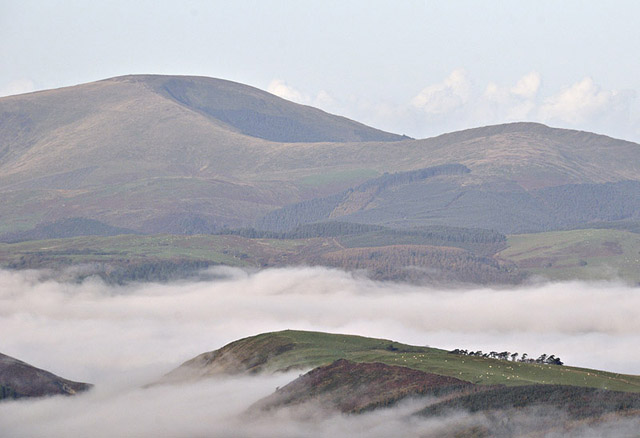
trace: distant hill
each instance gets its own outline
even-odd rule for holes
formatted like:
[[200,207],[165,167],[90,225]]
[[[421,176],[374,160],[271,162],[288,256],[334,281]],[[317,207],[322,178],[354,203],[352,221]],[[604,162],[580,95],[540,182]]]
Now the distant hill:
[[68,218],[53,222],[43,223],[28,231],[6,233],[0,236],[0,242],[14,243],[23,241],[40,240],[55,238],[65,238],[90,235],[95,236],[112,236],[126,234],[136,234],[134,231],[122,228],[110,226],[95,220],[80,218]]
[[[399,228],[430,225],[447,225],[493,229],[504,233],[555,230],[592,222],[636,220],[639,216],[637,201],[640,166],[640,145],[586,132],[550,128],[536,123],[517,123],[470,129],[419,141],[381,131],[307,106],[295,104],[249,86],[223,80],[200,77],[137,75],[120,77],[72,87],[0,98],[0,233],[28,232],[38,236],[37,230],[73,217],[98,221],[106,225],[144,233],[193,234],[260,225],[273,229],[273,219],[283,211],[292,228],[310,219],[287,214],[304,203],[323,204],[343,196],[322,219],[375,224]],[[469,172],[398,182],[372,193],[368,183],[440,166],[462,166]]]
[[0,354],[0,399],[13,399],[27,397],[39,397],[57,395],[71,395],[88,390],[92,386],[88,384],[76,382],[64,379],[44,370],[32,366],[26,363],[8,356]]

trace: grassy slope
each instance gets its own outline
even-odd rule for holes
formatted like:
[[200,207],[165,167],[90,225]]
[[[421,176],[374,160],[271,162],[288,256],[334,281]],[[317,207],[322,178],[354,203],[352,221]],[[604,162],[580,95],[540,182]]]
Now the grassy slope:
[[622,279],[635,284],[640,283],[640,234],[617,230],[600,229],[576,230],[508,236],[508,248],[498,254],[498,258],[512,262],[524,269],[552,280],[568,280],[573,279],[596,280]]
[[[268,333],[237,341],[223,348],[235,357],[232,370],[238,371],[238,360],[245,358],[248,364],[258,354],[267,361],[251,371],[269,370],[274,371],[296,368],[302,369],[325,365],[342,358],[357,362],[379,362],[391,365],[399,365],[430,373],[453,377],[469,382],[481,384],[504,384],[509,386],[535,384],[559,384],[633,392],[640,392],[640,377],[565,366],[516,363],[497,360],[454,355],[439,349],[406,345],[386,340],[347,335],[341,335],[313,332],[287,330],[282,332]],[[281,349],[287,345],[294,345],[290,349]],[[391,344],[396,350],[387,349]]]
[[200,235],[191,236],[173,235],[136,236],[128,235],[103,237],[88,236],[65,239],[56,239],[37,241],[30,241],[13,244],[0,244],[0,259],[5,266],[22,258],[38,254],[49,260],[51,266],[55,266],[57,260],[61,266],[72,263],[111,262],[116,263],[125,260],[132,262],[174,260],[201,260],[233,266],[256,266],[272,257],[284,257],[299,245],[304,245],[308,241],[275,241],[264,239],[247,239],[235,236],[222,236]]

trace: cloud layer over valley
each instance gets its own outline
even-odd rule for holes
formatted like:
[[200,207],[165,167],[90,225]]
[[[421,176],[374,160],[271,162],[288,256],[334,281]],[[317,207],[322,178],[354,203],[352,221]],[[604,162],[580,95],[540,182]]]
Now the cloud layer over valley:
[[[92,382],[97,387],[87,395],[70,398],[0,404],[0,424],[25,436],[65,436],[65,431],[92,431],[93,436],[126,434],[156,436],[235,436],[219,427],[241,430],[236,414],[296,376],[211,381],[196,385],[139,388],[197,354],[215,349],[233,340],[263,332],[291,328],[358,334],[435,347],[527,352],[532,357],[543,353],[559,355],[566,364],[636,374],[640,374],[640,323],[634,310],[640,308],[640,291],[614,283],[591,284],[579,283],[536,284],[515,289],[436,290],[415,286],[375,282],[345,272],[320,268],[276,269],[250,273],[235,269],[220,268],[206,272],[202,281],[165,284],[136,284],[114,287],[93,279],[77,285],[48,279],[46,273],[34,271],[0,271],[0,351],[70,379]],[[342,418],[314,422],[319,429],[311,436],[335,435],[336,427],[370,432],[368,436],[385,435],[385,424],[368,423],[365,429]],[[291,430],[279,429],[281,436],[295,436],[297,420],[290,423]],[[258,429],[244,431],[254,436],[275,436],[254,424]]]

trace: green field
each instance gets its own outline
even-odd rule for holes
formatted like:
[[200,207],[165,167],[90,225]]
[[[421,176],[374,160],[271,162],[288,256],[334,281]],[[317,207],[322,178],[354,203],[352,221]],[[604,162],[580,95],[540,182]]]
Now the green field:
[[[428,245],[431,241],[440,245],[448,243],[438,233],[435,237],[410,235],[414,245],[409,247],[396,246],[392,243],[400,238],[394,230],[383,232],[365,233],[360,236],[361,250],[346,241],[350,236],[321,237],[287,238],[246,237],[234,234],[214,235],[137,235],[131,234],[105,237],[95,236],[74,237],[61,239],[34,240],[15,243],[0,243],[0,267],[19,269],[64,268],[74,264],[99,265],[96,273],[108,281],[122,283],[128,281],[160,281],[179,278],[182,270],[185,277],[191,275],[193,271],[211,265],[220,265],[257,268],[294,266],[298,265],[323,266],[348,270],[365,270],[376,280],[449,282],[456,283],[516,283],[519,278],[518,273],[499,266],[489,258],[462,249]],[[496,244],[491,242],[470,245],[482,253],[495,251]],[[407,265],[428,270],[430,277],[425,277],[419,269],[406,269]],[[110,271],[113,265],[118,269],[117,275],[103,275],[103,271]],[[454,246],[466,246],[458,242],[452,242]]]
[[[505,241],[474,242],[465,234],[450,234],[431,232],[384,230],[370,232],[366,231],[332,237],[316,237],[284,238],[248,237],[233,234],[215,235],[147,235],[89,236],[8,243],[0,243],[0,267],[24,269],[29,268],[62,268],[75,264],[96,264],[122,266],[152,265],[156,263],[174,264],[175,277],[180,275],[181,263],[192,264],[192,268],[216,265],[257,268],[303,265],[318,265],[338,268],[367,270],[373,279],[403,281],[431,281],[444,286],[461,282],[483,284],[514,284],[529,276],[555,281],[564,280],[620,280],[633,285],[640,284],[640,233],[611,229],[588,229],[530,234],[512,235]],[[437,276],[418,278],[411,277],[416,270],[407,270],[407,265],[439,272]],[[136,281],[163,279],[134,275]],[[494,258],[493,252],[501,249]],[[127,279],[125,274],[118,281]]]
[[626,231],[607,229],[584,229],[576,230],[516,235],[508,236],[508,247],[496,255],[500,259],[514,263],[521,269],[550,280],[615,280],[620,279],[633,284],[640,284],[640,234]]
[[379,176],[379,172],[373,169],[355,169],[351,170],[342,170],[330,171],[306,176],[296,181],[305,186],[316,187],[330,185],[334,185],[337,183],[354,182]]
[[511,386],[537,384],[558,384],[632,392],[640,392],[640,377],[566,366],[533,364],[457,355],[440,349],[407,345],[387,340],[316,332],[286,330],[281,332],[269,333],[239,340],[218,350],[233,357],[236,361],[230,370],[238,371],[238,360],[247,367],[248,371],[266,371],[273,372],[291,369],[306,369],[328,364],[341,358],[357,362],[379,362],[391,365],[398,365],[431,373],[453,377],[481,385],[502,384]]
[[150,260],[168,260],[175,259],[204,260],[236,266],[241,266],[245,264],[241,258],[225,253],[225,249],[231,247],[223,236],[182,236],[168,235],[152,236],[122,235],[109,237],[95,237],[91,236],[62,239],[55,239],[40,241],[31,241],[12,244],[0,244],[0,256],[6,262],[15,261],[21,257],[36,254],[46,257],[63,259],[71,263],[107,262],[127,260],[131,261]]

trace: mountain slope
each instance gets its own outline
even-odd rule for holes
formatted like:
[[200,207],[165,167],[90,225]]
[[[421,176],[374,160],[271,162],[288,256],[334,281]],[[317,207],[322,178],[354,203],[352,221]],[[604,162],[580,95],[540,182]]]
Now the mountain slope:
[[621,413],[625,411],[630,411],[637,414],[640,410],[640,395],[626,392],[606,391],[593,388],[581,388],[563,385],[528,385],[508,388],[499,387],[475,392],[468,394],[462,394],[434,404],[420,411],[419,415],[430,416],[440,415],[446,412],[463,410],[471,412],[487,412],[510,409],[536,408],[566,412],[573,419],[600,417],[608,413]]
[[[638,182],[640,171],[640,145],[590,133],[551,128],[528,122],[472,129],[423,140],[404,139],[319,110],[286,101],[252,87],[210,78],[141,75],[120,77],[73,87],[0,98],[0,233],[26,231],[71,217],[96,220],[108,225],[148,233],[204,233],[221,228],[251,226],[267,214],[285,206],[337,194],[383,175],[454,164],[468,168],[470,173],[416,182],[381,193],[366,209],[358,210],[356,198],[338,208],[330,218],[403,227],[440,224],[494,228],[503,232],[548,230],[592,220],[624,220],[638,216],[636,204],[619,213],[587,214],[573,205],[550,218],[540,206],[565,204],[566,194],[576,190],[588,200],[591,193],[609,193],[601,185],[615,182],[618,199],[632,199],[637,190],[624,181]],[[391,213],[399,209],[407,212],[403,218]],[[509,228],[511,221],[521,226]]]
[[169,97],[187,107],[218,120],[232,127],[239,132],[249,136],[277,142],[291,143],[296,142],[349,142],[372,141],[396,141],[408,138],[375,129],[342,117],[329,114],[315,108],[290,102],[258,89],[234,82],[204,77],[171,77],[150,75],[148,76],[128,76],[121,79],[143,82],[158,93]]
[[[293,131],[315,130],[313,141],[345,140],[362,141],[361,136],[377,140],[397,140],[401,138],[315,109],[295,104],[244,85],[206,78],[134,76],[118,78],[61,89],[8,97],[0,99],[0,199],[7,208],[0,212],[4,218],[3,225],[13,230],[28,229],[42,222],[72,217],[96,219],[111,225],[155,231],[185,227],[181,222],[199,220],[206,230],[212,224],[243,224],[242,219],[284,204],[284,199],[296,196],[295,189],[272,182],[251,183],[243,176],[255,170],[270,152],[287,149],[286,143],[274,143],[241,133],[253,122],[273,126],[267,117],[280,117],[284,125],[298,126]],[[212,115],[214,107],[223,112],[237,107],[250,112],[249,116],[227,117],[222,120]],[[276,129],[285,142],[296,141],[295,137],[286,137],[286,129]]]
[[388,365],[381,363],[356,363],[342,358],[329,365],[317,367],[255,404],[252,408],[265,410],[307,403],[316,403],[326,408],[339,410],[344,413],[357,413],[380,407],[388,406],[403,398],[429,395],[434,396],[454,392],[462,392],[476,385],[453,378],[431,374],[405,367]]
[[[569,184],[526,191],[519,187],[508,187],[506,180],[503,185],[496,182],[474,185],[468,182],[475,177],[467,167],[457,164],[451,164],[414,171],[402,172],[375,178],[357,186],[327,197],[291,204],[267,214],[257,222],[256,226],[262,229],[284,231],[310,223],[336,220],[406,229],[428,225],[445,225],[471,228],[476,227],[495,230],[505,233],[521,233],[565,229],[595,222],[619,221],[623,220],[632,221],[640,219],[640,181],[628,181],[594,184]],[[434,174],[426,177],[410,178],[417,173]],[[397,180],[392,184],[386,184],[384,180]]]
[[44,370],[37,368],[18,360],[0,353],[0,399],[7,398],[38,397],[56,395],[72,395],[89,389],[91,385],[85,383],[75,382],[64,379]]

